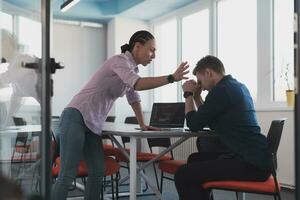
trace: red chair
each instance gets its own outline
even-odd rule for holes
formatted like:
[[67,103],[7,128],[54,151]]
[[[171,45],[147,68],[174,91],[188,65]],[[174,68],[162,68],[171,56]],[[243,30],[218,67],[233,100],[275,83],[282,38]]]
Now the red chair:
[[[237,192],[253,193],[264,194],[273,196],[275,200],[277,199],[281,200],[280,189],[281,191],[280,185],[278,182],[276,174],[277,164],[277,152],[279,145],[281,137],[285,119],[280,119],[278,120],[273,120],[270,127],[267,137],[268,144],[268,148],[272,156],[272,163],[271,174],[269,178],[265,181],[259,182],[261,181],[233,181],[235,180],[229,181],[213,181],[202,184],[202,187],[206,189],[213,189],[224,190],[235,191],[238,200]],[[211,199],[213,199],[213,195],[211,195]]]
[[[120,166],[113,158],[106,156],[105,157],[104,161],[105,169],[105,177],[110,176],[111,178],[111,183],[112,199],[115,199],[114,192],[114,180],[116,183],[116,199],[118,199],[118,190],[119,172]],[[77,178],[82,178],[84,185],[86,185],[86,179],[88,176],[88,172],[86,164],[84,161],[80,161],[79,168],[78,166],[77,173]],[[52,168],[52,176],[53,178],[57,178],[60,170],[60,157],[57,157],[54,165]],[[103,189],[102,191],[102,200],[103,198]],[[102,189],[104,188],[103,186]],[[115,174],[115,178],[114,176]]]
[[171,159],[173,160],[167,160],[159,161],[158,167],[161,171],[161,175],[160,188],[159,188],[161,193],[162,193],[163,183],[163,179],[165,179],[169,180],[174,181],[174,178],[170,177],[171,176],[166,176],[165,173],[170,174],[174,176],[178,168],[183,165],[187,163],[187,160],[177,160]]
[[[103,147],[104,155],[108,156],[112,156],[115,157],[121,153],[119,149],[115,147],[113,142],[110,137],[106,135],[102,135],[102,140],[106,141],[110,141],[111,144],[105,143],[104,142]],[[114,122],[115,120],[115,116],[107,116],[106,122]]]

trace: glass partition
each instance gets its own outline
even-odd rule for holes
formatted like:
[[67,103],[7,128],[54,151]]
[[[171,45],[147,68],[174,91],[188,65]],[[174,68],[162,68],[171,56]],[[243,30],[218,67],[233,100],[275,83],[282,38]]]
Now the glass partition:
[[[42,34],[41,23],[41,1],[26,1],[26,6],[20,7],[12,1],[5,1],[0,0],[0,56],[1,60],[0,67],[0,168],[1,176],[12,182],[15,187],[20,187],[26,197],[35,194],[41,194],[40,187],[41,176],[40,175],[40,161],[43,156],[40,151],[41,131],[41,90],[42,86],[40,60],[41,56],[42,42],[41,38]],[[19,199],[16,192],[15,195],[13,199]]]

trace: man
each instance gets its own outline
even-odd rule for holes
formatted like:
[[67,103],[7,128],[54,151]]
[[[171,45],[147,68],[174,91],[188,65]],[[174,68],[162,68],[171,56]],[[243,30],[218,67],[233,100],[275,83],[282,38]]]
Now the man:
[[[183,86],[185,101],[185,109],[187,124],[190,130],[195,131],[202,130],[204,126],[209,126],[219,138],[221,144],[225,146],[228,151],[221,153],[195,153],[189,156],[187,164],[179,168],[175,175],[175,184],[181,200],[205,200],[209,199],[210,191],[202,188],[201,184],[208,181],[219,180],[244,180],[263,181],[267,179],[270,174],[269,169],[269,158],[266,137],[260,133],[260,128],[257,121],[251,96],[246,86],[239,82],[230,75],[225,75],[225,70],[223,64],[218,58],[209,55],[201,59],[194,68],[193,73],[197,78],[198,83],[192,80],[185,82]],[[201,91],[206,90],[209,92],[204,101],[201,97]],[[196,110],[194,104],[199,108]]]

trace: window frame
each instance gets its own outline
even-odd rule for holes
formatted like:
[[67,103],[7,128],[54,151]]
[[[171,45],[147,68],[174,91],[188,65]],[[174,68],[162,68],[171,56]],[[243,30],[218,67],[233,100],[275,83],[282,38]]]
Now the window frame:
[[[274,42],[274,20],[274,0],[269,0],[261,1],[257,0],[257,87],[257,101],[254,103],[256,110],[293,110],[293,108],[288,107],[285,101],[274,101],[273,98],[274,89],[273,82],[274,54],[273,50]],[[154,31],[154,26],[163,22],[171,18],[177,18],[178,53],[177,64],[181,63],[182,54],[181,50],[182,46],[181,42],[182,34],[181,27],[182,29],[182,18],[189,15],[207,8],[209,9],[209,32],[210,36],[209,47],[209,53],[212,55],[217,55],[217,3],[224,0],[205,0],[193,3],[183,8],[174,11],[166,15],[157,18],[150,21],[150,30]],[[177,83],[178,94],[177,101],[183,101],[181,88],[182,82]],[[151,103],[154,99],[154,91],[151,91]],[[154,75],[152,71],[150,69],[150,75]],[[191,71],[193,66],[189,66]],[[152,63],[152,69],[154,67]]]

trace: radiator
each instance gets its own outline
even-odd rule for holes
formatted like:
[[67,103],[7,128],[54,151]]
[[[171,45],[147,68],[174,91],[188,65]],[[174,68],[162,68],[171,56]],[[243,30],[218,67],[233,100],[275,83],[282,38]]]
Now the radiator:
[[[182,160],[186,160],[190,154],[191,154],[198,151],[196,145],[196,141],[197,137],[191,137],[181,144],[174,149],[173,148],[174,159]],[[177,138],[171,138],[171,142],[173,143],[179,139]]]

